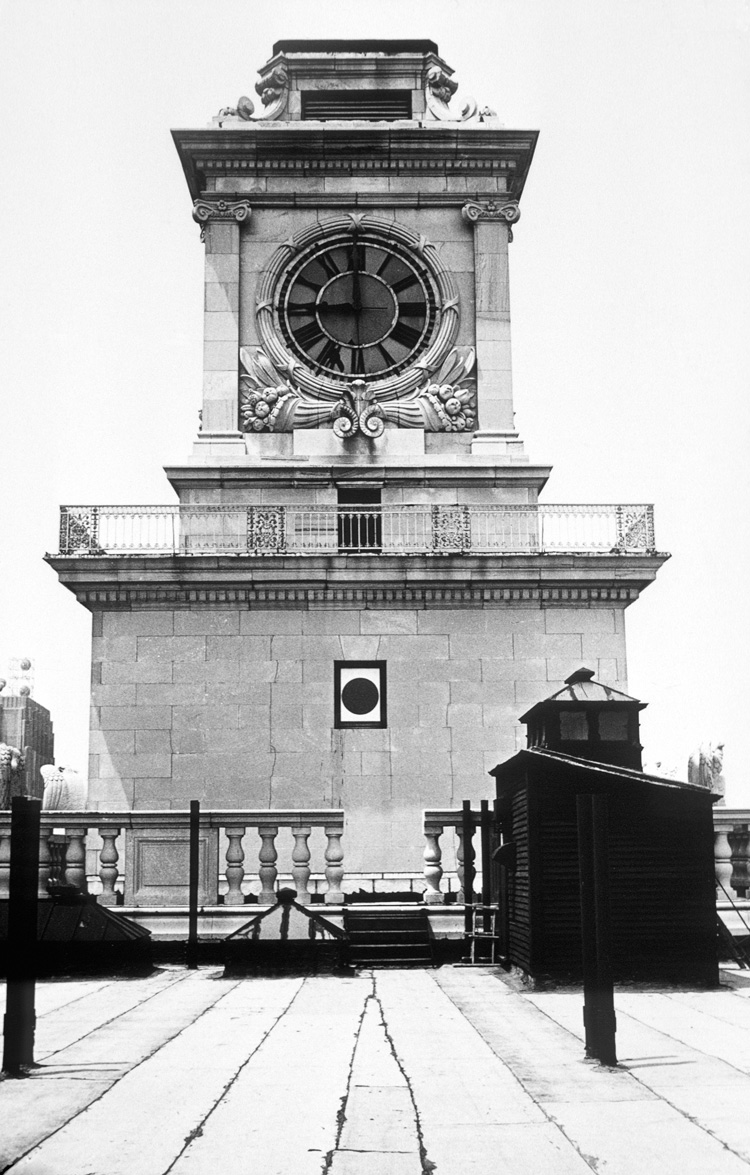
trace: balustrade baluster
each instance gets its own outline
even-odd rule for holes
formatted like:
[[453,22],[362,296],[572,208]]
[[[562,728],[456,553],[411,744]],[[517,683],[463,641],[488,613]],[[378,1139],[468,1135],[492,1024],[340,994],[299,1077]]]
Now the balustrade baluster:
[[718,828],[714,829],[714,842],[715,872],[717,884],[717,900],[726,899],[727,895],[732,896],[731,880],[732,876],[731,850],[728,837],[728,828]]
[[9,875],[11,846],[10,825],[0,831],[0,898],[9,898]]
[[278,831],[278,826],[272,825],[264,825],[258,827],[258,832],[261,839],[261,846],[259,852],[259,875],[261,883],[261,892],[259,896],[259,904],[274,904],[276,900],[276,888],[277,870],[275,864],[278,855],[274,844]]
[[423,899],[426,904],[440,904],[446,900],[441,890],[441,882],[443,871],[441,862],[442,854],[440,843],[440,837],[443,832],[443,826],[439,824],[426,824],[424,830],[426,843],[424,851],[424,875],[427,887]]
[[312,832],[311,825],[292,827],[292,833],[295,841],[292,853],[292,873],[297,893],[297,903],[304,905],[310,903],[311,897],[309,890],[309,880],[311,871],[309,865],[311,855],[308,840]]
[[50,878],[51,868],[51,857],[49,839],[52,833],[52,827],[41,826],[40,831],[39,860],[38,889],[38,897],[43,900],[49,896],[47,885]]
[[732,887],[737,895],[742,898],[746,898],[750,884],[748,850],[750,839],[750,832],[748,824],[737,824],[728,835],[728,839],[731,850],[731,858],[732,870],[731,881]]
[[242,846],[242,840],[246,831],[245,826],[226,826],[225,831],[229,842],[226,851],[226,875],[228,886],[228,891],[224,899],[226,905],[238,905],[244,903],[244,896],[242,892],[242,884],[244,877],[244,869],[243,864],[245,856]]
[[325,826],[324,830],[327,840],[325,855],[325,873],[328,889],[324,897],[325,904],[344,904],[344,895],[341,889],[344,874],[343,863],[343,850],[340,842],[343,830],[337,826]]
[[66,829],[67,842],[66,883],[87,894],[87,886],[85,866],[85,840],[88,829],[84,827],[68,827]]
[[121,827],[101,826],[98,831],[102,839],[102,844],[99,854],[99,876],[101,881],[102,891],[98,899],[103,906],[115,906],[117,902],[116,884],[118,877],[118,869],[117,865],[119,858],[116,842],[121,832]]
[[464,885],[464,842],[462,825],[458,825],[455,830],[457,836],[456,863],[457,875],[459,883],[459,888],[456,899],[458,904],[463,904],[465,900]]

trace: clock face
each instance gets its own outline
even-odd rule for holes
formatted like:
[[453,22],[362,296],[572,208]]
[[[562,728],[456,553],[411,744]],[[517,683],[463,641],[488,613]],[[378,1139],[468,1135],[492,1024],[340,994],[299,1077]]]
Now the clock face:
[[279,324],[288,347],[309,369],[331,379],[348,381],[354,378],[374,381],[397,375],[417,359],[431,343],[439,321],[439,302],[433,277],[417,255],[397,242],[387,243],[380,237],[352,231],[309,248],[287,271],[280,287],[278,304]]

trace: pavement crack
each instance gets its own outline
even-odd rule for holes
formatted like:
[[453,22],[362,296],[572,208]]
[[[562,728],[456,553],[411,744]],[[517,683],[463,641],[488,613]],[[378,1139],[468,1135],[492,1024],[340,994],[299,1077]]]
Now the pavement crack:
[[[258,1052],[300,994],[307,980],[303,980],[291,998],[283,1008],[259,1041],[222,1089],[220,1093],[204,1116],[186,1137],[183,1145],[162,1175],[168,1175],[193,1141],[202,1136],[205,1125],[249,1063]],[[241,979],[231,990],[243,981]]]
[[349,1096],[356,1052],[368,1003],[374,996],[375,984],[374,975],[371,975],[372,991],[364,999],[354,1038],[354,1042],[350,1059],[345,1090],[341,1098],[336,1118],[337,1126],[334,1145],[324,1157],[320,1175],[328,1175],[336,1152],[339,1148],[341,1138],[346,1121],[346,1108]]
[[378,1007],[385,1036],[393,1058],[404,1079],[412,1106],[418,1143],[420,1161],[423,1175],[431,1175],[437,1169],[437,1165],[428,1158],[424,1140],[421,1119],[415,1096],[410,1078],[398,1053],[387,1022],[382,1002],[377,992],[377,980],[373,972],[373,998]]

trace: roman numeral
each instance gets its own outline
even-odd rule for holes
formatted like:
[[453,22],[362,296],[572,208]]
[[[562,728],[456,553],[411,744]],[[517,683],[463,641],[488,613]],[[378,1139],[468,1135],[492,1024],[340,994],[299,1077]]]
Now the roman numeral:
[[387,350],[383,344],[377,344],[377,348],[382,357],[385,362],[386,366],[390,366],[394,363],[394,359]]
[[341,272],[338,267],[331,253],[326,253],[318,256],[316,259],[328,279],[334,278]]
[[301,285],[311,290],[317,295],[322,287],[322,282],[317,283],[307,278],[303,275],[299,275],[295,280],[294,285],[297,286]]
[[384,260],[376,272],[377,276],[384,277],[387,270],[393,260],[392,256],[387,253]]
[[398,294],[418,284],[418,278],[413,274],[408,274],[407,276],[392,284],[391,288],[394,293]]
[[323,349],[317,357],[317,362],[326,367],[334,367],[343,372],[343,365],[341,360],[340,345],[331,339],[328,339]]
[[293,331],[293,335],[298,344],[305,350],[308,351],[317,343],[324,338],[324,333],[315,319],[313,321],[304,325],[297,330]]
[[426,303],[422,301],[418,302],[409,302],[399,303],[399,317],[426,317]]
[[364,375],[365,371],[364,354],[363,349],[355,347],[352,354],[351,367],[351,373],[354,375]]
[[389,337],[393,341],[409,349],[415,348],[421,336],[421,332],[406,323],[399,321],[396,324]]

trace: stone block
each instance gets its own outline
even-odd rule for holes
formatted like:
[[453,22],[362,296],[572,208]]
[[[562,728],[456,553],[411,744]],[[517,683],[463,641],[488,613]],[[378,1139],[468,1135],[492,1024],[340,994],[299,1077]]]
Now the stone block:
[[545,632],[545,612],[537,607],[533,608],[504,608],[486,609],[483,613],[486,633]]
[[481,676],[481,661],[477,659],[451,659],[442,661],[428,662],[416,662],[419,674],[419,679],[423,681],[443,681],[447,682],[460,681],[479,681]]
[[237,341],[212,341],[204,341],[203,354],[203,365],[205,371],[236,372],[238,363],[237,348]]
[[207,222],[205,229],[205,243],[207,255],[224,254],[233,254],[239,252],[239,227],[237,223],[214,221]]
[[553,691],[552,683],[541,677],[537,679],[518,680],[515,684],[516,704],[518,717],[532,706],[550,696]]
[[486,685],[480,681],[458,681],[449,683],[449,699],[451,704],[481,704],[485,699],[485,695]]
[[172,721],[172,712],[170,707],[160,706],[116,706],[112,707],[102,706],[99,710],[99,729],[104,731],[117,730],[169,729]]
[[235,283],[223,283],[211,282],[204,285],[204,311],[209,312],[221,312],[237,314],[239,310],[239,285]]
[[227,730],[236,729],[239,724],[239,708],[235,705],[214,706],[208,705],[201,706],[173,706],[172,711],[172,726],[175,731],[196,729],[207,730],[223,729]]
[[303,663],[299,661],[286,661],[277,663],[277,672],[275,680],[278,682],[298,682],[303,680]]
[[289,682],[279,683],[275,682],[270,685],[272,706],[285,705],[301,705],[303,700],[308,698],[308,691],[314,688],[314,683],[309,684],[302,682]]
[[333,680],[333,666],[331,660],[327,658],[322,660],[316,659],[305,660],[302,664],[302,679],[305,684],[310,683],[329,683],[332,690]]
[[129,635],[169,635],[173,634],[174,615],[172,611],[134,611],[130,612],[107,612],[102,615],[102,634],[105,638]]
[[442,264],[453,274],[464,271],[473,274],[474,270],[474,249],[473,242],[468,240],[441,242],[437,249]]
[[516,660],[524,660],[543,657],[580,659],[582,651],[581,636],[575,633],[563,634],[551,634],[522,632],[513,634],[513,652]]
[[131,754],[135,752],[135,731],[128,729],[121,730],[91,730],[89,737],[89,750],[92,755],[108,755],[113,756],[120,753]]
[[381,637],[379,657],[388,661],[405,660],[447,660],[449,653],[449,640],[447,636],[403,636],[385,636]]
[[611,608],[594,608],[576,607],[574,608],[548,608],[544,610],[545,624],[547,633],[615,633],[615,610]]
[[221,371],[204,371],[203,378],[203,399],[205,407],[217,405],[220,409],[222,404],[231,402],[232,404],[236,403],[237,393],[237,371]]
[[204,753],[206,749],[206,735],[204,730],[191,729],[176,731],[171,731],[171,738],[172,750],[175,755],[197,754]]
[[[330,659],[331,662],[342,657],[341,641],[339,637],[328,635],[311,635],[298,638],[286,638],[288,639],[301,639],[302,658],[306,659],[315,659],[319,660]],[[278,655],[276,651],[276,645],[274,645],[274,655]],[[275,640],[281,641],[285,638],[275,638]]]
[[447,185],[445,177],[431,176],[389,176],[388,181],[388,190],[395,193],[418,192],[441,192],[446,190]]
[[452,750],[456,753],[464,751],[491,750],[502,746],[503,734],[492,728],[479,725],[474,727],[452,728]]
[[173,679],[176,684],[202,684],[205,690],[213,684],[233,684],[240,681],[241,673],[248,671],[252,663],[243,664],[238,660],[216,660],[212,661],[187,661],[173,663]]
[[360,631],[362,635],[374,634],[383,635],[414,634],[418,633],[417,618],[417,612],[409,610],[367,610],[360,613]]
[[220,683],[212,684],[210,690],[206,691],[205,699],[209,704],[222,705],[232,705],[265,707],[268,712],[270,705],[270,684],[265,682],[239,682],[235,683]]
[[366,751],[362,753],[361,762],[361,772],[362,776],[370,776],[374,775],[386,777],[391,774],[391,755],[389,751]]
[[395,729],[403,727],[411,728],[418,724],[420,708],[415,701],[406,703],[397,703],[389,694],[388,703],[388,724],[390,728]]
[[419,634],[450,634],[451,636],[461,634],[482,634],[485,630],[484,612],[476,609],[431,609],[417,613]]
[[111,756],[103,755],[99,756],[99,778],[117,778],[122,777],[136,779],[144,777],[167,778],[171,777],[171,753],[159,754],[131,754],[120,753]]
[[482,725],[493,729],[501,735],[513,726],[517,716],[515,712],[515,702],[513,698],[510,703],[500,705],[488,704],[482,705]]
[[558,681],[564,682],[567,677],[576,670],[581,667],[581,656],[575,657],[559,657],[547,658],[547,677],[549,682]]
[[[232,663],[239,666],[239,682],[274,682],[278,675],[278,663],[274,660],[267,661],[241,661]],[[216,662],[216,665],[225,664],[224,662]]]
[[259,753],[268,754],[271,750],[269,730],[267,726],[248,725],[240,729],[217,729],[209,727],[205,730],[204,750],[210,756],[217,754],[237,754],[242,755]]
[[342,636],[340,640],[343,660],[374,660],[379,658],[379,636]]
[[492,658],[482,658],[481,663],[482,681],[522,681],[527,680],[546,681],[546,662],[544,658],[537,658],[526,660],[508,660]]
[[223,610],[207,610],[176,611],[174,615],[174,636],[215,636],[219,635],[228,636],[239,633],[239,623],[240,613],[236,610],[231,609]]
[[452,704],[448,706],[447,717],[448,725],[452,727],[465,727],[482,725],[482,708],[481,704],[471,703],[464,703],[462,704]]
[[245,728],[249,728],[257,730],[269,730],[271,719],[271,709],[269,704],[254,704],[240,705],[238,715],[238,725],[240,729]]
[[294,753],[299,756],[297,772],[298,777],[304,776],[307,756],[313,753],[317,755],[330,751],[330,732],[320,728],[312,728],[303,726],[292,729],[274,729],[273,736],[273,750],[278,753]]
[[171,662],[192,661],[190,662],[202,661],[206,659],[206,638],[202,636],[173,636],[169,637],[149,636],[142,636],[137,638],[138,660],[149,662],[164,661]]
[[215,181],[215,191],[232,193],[265,192],[267,188],[267,181],[266,177],[230,175],[225,177],[217,177]]
[[440,705],[420,704],[418,708],[418,721],[420,726],[436,728],[447,726],[447,705]]
[[297,705],[286,702],[273,704],[271,710],[271,724],[272,744],[274,733],[282,732],[287,728],[302,728],[302,708],[301,699]]
[[205,283],[229,283],[238,284],[240,277],[240,260],[239,253],[220,253],[212,254],[208,253],[206,257],[205,266]]
[[619,663],[617,659],[609,658],[599,658],[598,662],[596,675],[597,679],[605,684],[618,688],[617,683],[620,679],[619,667]]
[[114,706],[135,704],[137,697],[136,691],[138,687],[134,683],[128,684],[107,684],[95,683],[91,689],[91,704],[96,705],[107,705]]
[[133,634],[114,637],[94,637],[92,641],[92,651],[91,655],[92,661],[135,661],[137,650],[137,636]]
[[451,699],[452,683],[445,681],[434,682],[422,681],[416,685],[416,695],[419,705],[430,705],[447,706]]
[[321,729],[325,731],[327,740],[330,746],[333,715],[332,699],[326,703],[309,703],[303,700],[303,729]]
[[235,635],[221,636],[209,636],[205,640],[206,660],[231,660],[235,659],[255,661],[270,660],[271,639],[270,635],[239,636]]
[[514,637],[510,634],[498,633],[484,634],[478,636],[452,635],[450,639],[450,652],[452,658],[461,659],[468,659],[492,656],[504,659],[512,659],[514,654]]
[[583,633],[582,640],[582,663],[588,667],[595,669],[599,658],[622,660],[624,665],[625,651],[625,634],[611,633]]
[[159,754],[171,754],[172,750],[171,741],[171,731],[163,729],[135,731],[135,751],[138,755]]
[[231,312],[207,311],[204,314],[204,340],[212,342],[220,342],[231,341],[236,347],[238,339],[238,327],[237,316]]
[[390,749],[390,738],[388,729],[352,729],[339,732],[343,736],[342,743],[345,754],[355,751],[365,752]]
[[307,636],[352,634],[356,635],[360,633],[359,620],[360,613],[355,610],[325,610],[321,609],[302,612],[302,633]]

